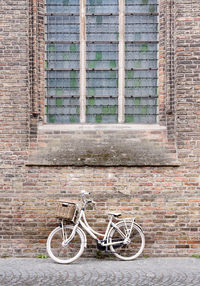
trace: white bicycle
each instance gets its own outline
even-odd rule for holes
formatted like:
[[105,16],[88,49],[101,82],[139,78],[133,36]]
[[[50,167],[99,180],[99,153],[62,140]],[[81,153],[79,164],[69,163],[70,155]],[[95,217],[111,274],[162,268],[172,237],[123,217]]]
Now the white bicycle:
[[[87,246],[87,239],[84,230],[94,239],[95,239],[99,250],[104,250],[113,254],[118,258],[122,260],[132,260],[138,257],[143,251],[145,244],[145,239],[142,228],[135,222],[135,218],[129,219],[118,219],[122,215],[119,213],[109,213],[110,218],[104,235],[94,230],[88,224],[85,214],[85,209],[87,204],[96,203],[91,200],[86,200],[85,196],[90,194],[82,190],[81,192],[82,202],[80,207],[74,203],[65,202],[65,201],[60,202],[57,216],[62,219],[60,225],[53,230],[49,235],[47,241],[47,251],[49,255],[55,262],[65,264],[71,263],[80,257]],[[74,224],[65,224],[65,220],[74,222]],[[112,222],[114,217],[117,221],[116,223]]]

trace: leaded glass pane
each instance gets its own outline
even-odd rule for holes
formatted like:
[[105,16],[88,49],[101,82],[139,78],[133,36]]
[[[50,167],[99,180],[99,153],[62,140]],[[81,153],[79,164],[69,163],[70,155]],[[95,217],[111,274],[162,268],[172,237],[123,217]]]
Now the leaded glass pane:
[[[80,14],[80,0],[46,0],[46,59],[45,63],[46,75],[46,109],[47,121],[50,123],[73,123],[80,122]],[[118,123],[118,89],[119,27],[119,5],[118,0],[86,0],[86,123]],[[125,123],[155,123],[157,115],[157,98],[158,94],[157,77],[157,40],[158,24],[157,17],[158,9],[157,0],[125,0],[125,87]]]
[[126,0],[125,33],[125,76],[125,123],[156,123],[157,113],[157,93],[158,89],[157,84],[157,33],[158,29],[157,14],[157,0]]
[[118,0],[109,1],[101,0],[87,0],[87,7],[86,25],[87,41],[87,98],[86,117],[88,123],[117,123],[118,119],[118,76]]
[[80,9],[79,4],[79,0],[47,0],[46,5],[46,10],[47,14],[46,19],[46,60],[45,64],[46,72],[46,92],[47,96],[46,103],[46,111],[47,121],[50,123],[75,123],[80,122],[79,116],[80,118],[79,95],[80,91],[79,80],[80,75],[79,71],[80,67],[80,50],[79,39],[80,35],[79,12]]

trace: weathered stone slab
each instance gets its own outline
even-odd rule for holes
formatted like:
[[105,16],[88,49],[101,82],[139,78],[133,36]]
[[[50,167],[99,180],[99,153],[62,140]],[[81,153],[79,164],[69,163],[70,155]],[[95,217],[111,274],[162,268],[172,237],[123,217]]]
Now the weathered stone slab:
[[45,165],[50,166],[54,165],[61,166],[154,166],[177,165],[175,150],[168,145],[166,138],[166,128],[156,125],[145,126],[139,125],[134,126],[128,125],[100,125],[96,126],[92,125],[84,126],[83,125],[63,126],[47,125],[39,127],[38,142],[37,149],[30,154],[29,165]]

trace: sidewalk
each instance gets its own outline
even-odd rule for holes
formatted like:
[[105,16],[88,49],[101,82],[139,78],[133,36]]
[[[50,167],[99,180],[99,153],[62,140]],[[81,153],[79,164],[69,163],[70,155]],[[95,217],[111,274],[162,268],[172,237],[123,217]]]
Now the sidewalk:
[[4,259],[0,259],[0,286],[14,286],[18,285],[27,286],[46,285],[51,286],[63,285],[72,286],[83,286],[87,285],[92,286],[98,285],[115,286],[121,285],[126,286],[162,286],[200,286],[200,259],[194,258],[143,258],[128,262],[122,261],[112,260],[80,259],[75,263],[68,265],[62,265],[54,263],[51,259],[46,259],[14,258],[6,258]]

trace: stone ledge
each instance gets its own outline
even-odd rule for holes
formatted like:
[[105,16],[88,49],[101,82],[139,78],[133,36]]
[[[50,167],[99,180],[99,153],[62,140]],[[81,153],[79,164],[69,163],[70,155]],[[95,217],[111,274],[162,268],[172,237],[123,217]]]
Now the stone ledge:
[[166,130],[166,126],[161,126],[157,124],[72,124],[66,125],[68,124],[42,124],[38,126],[38,132],[48,132],[46,133],[58,131],[57,132],[79,131],[83,131],[110,130],[159,130]]
[[37,143],[34,149],[30,151],[30,155],[28,165],[59,166],[178,166],[179,164],[176,159],[176,152],[174,146],[171,146],[167,141],[166,128],[158,125],[132,125],[126,124],[120,125],[116,124],[104,125],[83,125],[79,124],[71,125],[57,125],[48,124],[38,126],[38,137]]

